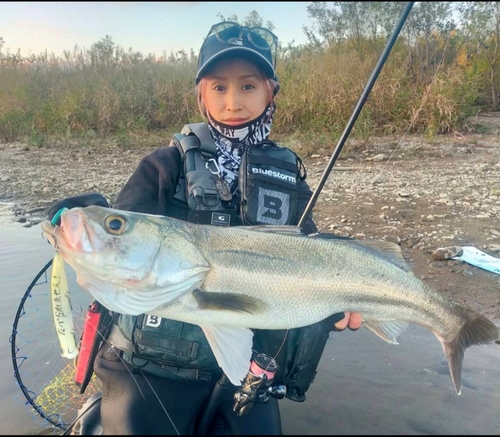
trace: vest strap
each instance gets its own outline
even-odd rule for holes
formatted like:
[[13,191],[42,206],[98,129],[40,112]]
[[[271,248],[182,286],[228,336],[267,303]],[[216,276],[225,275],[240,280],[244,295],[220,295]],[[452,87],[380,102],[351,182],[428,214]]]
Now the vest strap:
[[118,325],[112,323],[107,339],[109,343],[122,351],[132,353],[134,350],[133,344],[123,335]]
[[161,362],[160,360],[155,361],[136,356],[127,352],[123,352],[122,357],[124,361],[133,366],[140,369],[141,373],[145,372],[161,378],[173,380],[190,380],[209,381],[218,379],[222,373],[220,369],[209,370],[194,368],[188,368],[166,364]]
[[202,152],[207,152],[212,155],[216,155],[216,146],[214,141],[210,133],[208,126],[204,121],[200,123],[194,123],[185,125],[181,130],[181,134],[188,135],[192,133],[199,139],[200,143],[200,148]]
[[185,356],[192,359],[197,358],[199,345],[197,342],[154,336],[149,332],[137,328],[134,332],[134,337],[138,348],[140,349],[149,347],[160,348],[176,355]]

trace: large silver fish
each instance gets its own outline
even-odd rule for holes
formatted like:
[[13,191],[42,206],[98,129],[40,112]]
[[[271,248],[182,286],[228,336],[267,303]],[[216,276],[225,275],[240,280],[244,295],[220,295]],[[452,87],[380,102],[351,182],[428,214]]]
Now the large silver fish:
[[472,345],[490,343],[500,338],[498,328],[489,320],[473,310],[450,301],[431,289],[410,272],[398,245],[384,241],[329,239],[301,235],[296,227],[222,227],[192,224],[167,217],[134,213],[94,206],[67,210],[62,213],[60,226],[52,226],[49,221],[42,224],[43,233],[75,271],[79,285],[107,308],[120,313],[134,315],[145,313],[199,325],[203,330],[220,365],[233,384],[239,385],[246,375],[251,357],[252,335],[251,329],[284,329],[300,327],[318,322],[333,314],[344,311],[360,312],[364,319],[363,325],[388,342],[393,344],[410,322],[426,327],[439,339],[449,363],[453,383],[458,394],[461,390],[461,372],[465,349]]

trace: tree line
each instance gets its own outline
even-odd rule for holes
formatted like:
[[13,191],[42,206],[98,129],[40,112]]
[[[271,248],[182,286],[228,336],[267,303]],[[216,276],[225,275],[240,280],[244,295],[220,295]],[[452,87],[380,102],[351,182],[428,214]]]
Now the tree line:
[[[118,46],[108,34],[87,49],[77,46],[58,55],[46,52],[25,57],[19,51],[12,53],[0,36],[0,139],[10,141],[24,135],[36,140],[52,134],[77,135],[125,135],[167,131],[176,133],[185,123],[200,121],[194,90],[197,56],[193,50],[148,55]],[[500,86],[499,56],[500,6],[499,2],[416,2],[353,130],[353,136],[363,137],[409,131],[433,135],[466,128],[466,118],[482,110],[498,110]],[[278,112],[274,121],[274,134],[331,140],[341,134],[363,89],[405,6],[406,2],[312,2],[307,6],[308,16],[313,19],[313,26],[302,28],[308,40],[305,44],[280,43],[277,66],[281,89],[277,97]],[[245,25],[275,27],[255,10],[244,18],[217,16],[222,20],[236,21]]]

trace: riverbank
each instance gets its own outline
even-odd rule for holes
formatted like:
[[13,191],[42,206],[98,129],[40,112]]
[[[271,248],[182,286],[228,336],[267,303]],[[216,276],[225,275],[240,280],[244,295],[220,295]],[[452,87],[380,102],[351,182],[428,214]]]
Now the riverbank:
[[[496,257],[500,257],[500,164],[499,115],[479,120],[486,127],[481,134],[459,134],[431,139],[414,136],[399,138],[375,138],[362,147],[350,147],[336,163],[314,207],[314,216],[321,230],[359,238],[381,238],[399,243],[416,276],[457,302],[473,307],[491,318],[500,318],[500,276],[456,260],[434,260],[431,253],[438,248],[452,246],[474,246]],[[22,142],[0,144],[0,201],[12,202],[13,220],[19,221],[20,226],[34,226],[44,219],[47,208],[58,199],[91,191],[102,193],[111,204],[144,155],[163,144],[124,148],[111,141],[91,145],[71,141],[41,148],[33,148]],[[321,149],[304,158],[309,183],[313,189],[317,185],[330,157],[333,148],[329,150]],[[302,145],[294,144],[299,154]]]

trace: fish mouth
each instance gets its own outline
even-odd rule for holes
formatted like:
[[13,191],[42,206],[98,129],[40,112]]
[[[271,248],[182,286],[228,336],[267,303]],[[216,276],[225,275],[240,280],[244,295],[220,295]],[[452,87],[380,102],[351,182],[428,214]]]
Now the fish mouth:
[[88,225],[84,219],[83,214],[76,209],[72,209],[63,212],[61,216],[60,225],[53,226],[50,220],[41,223],[42,232],[42,236],[48,239],[49,243],[57,250],[61,249],[65,249],[78,252],[91,253],[100,251],[105,245],[104,243]]
[[45,221],[41,223],[42,235],[42,237],[47,239],[52,246],[56,249],[57,249],[57,240],[54,232],[56,227],[52,225],[51,221]]

